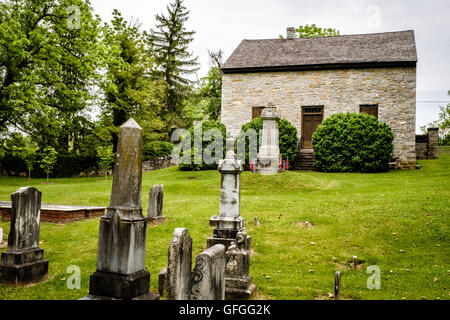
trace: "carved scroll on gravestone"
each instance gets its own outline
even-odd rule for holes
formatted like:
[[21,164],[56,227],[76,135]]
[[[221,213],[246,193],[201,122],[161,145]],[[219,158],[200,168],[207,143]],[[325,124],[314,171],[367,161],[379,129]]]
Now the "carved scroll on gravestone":
[[165,218],[163,214],[163,198],[164,192],[163,185],[154,185],[151,189],[149,193],[149,202],[147,214],[147,218],[150,223],[159,223],[165,221]]
[[191,277],[191,291],[190,300],[225,300],[225,247],[219,244],[212,247],[201,253],[196,259],[196,264]]
[[174,232],[172,241],[169,247],[168,263],[168,267],[161,271],[159,280],[159,290],[160,294],[167,290],[167,300],[224,300],[225,296],[225,249],[223,245],[217,245],[201,253],[196,260],[196,265],[193,271],[191,271],[192,257],[192,240],[187,229],[183,228],[176,228]]
[[84,299],[128,299],[149,300],[158,299],[159,295],[149,292],[150,274],[144,267],[145,259],[146,232],[147,220],[142,213],[141,196],[142,174],[142,130],[134,120],[130,118],[120,129],[110,204],[105,215],[101,217],[100,225],[97,264],[97,271],[91,275],[89,296]]
[[243,170],[241,162],[237,160],[234,151],[235,139],[227,139],[227,153],[225,159],[220,161],[218,169],[221,175],[220,211],[219,216],[213,216],[210,220],[210,225],[214,226],[213,237],[207,238],[207,247],[211,247],[217,244],[223,244],[227,253],[227,261],[231,259],[228,254],[229,248],[233,243],[239,245],[240,250],[245,250],[248,254],[248,260],[238,259],[240,264],[237,269],[245,271],[241,273],[230,272],[231,269],[227,267],[225,277],[226,297],[234,299],[241,298],[248,299],[255,292],[256,286],[251,282],[252,278],[248,275],[250,248],[251,250],[251,237],[246,234],[244,224],[244,220],[240,215],[240,175]]
[[0,278],[1,282],[20,284],[38,281],[47,275],[48,271],[48,261],[43,259],[43,254],[44,250],[39,247],[40,216],[41,200],[41,192],[33,187],[24,187],[11,194],[12,205],[11,216],[11,226],[8,238],[8,247],[7,251],[2,253],[1,257],[0,274]]

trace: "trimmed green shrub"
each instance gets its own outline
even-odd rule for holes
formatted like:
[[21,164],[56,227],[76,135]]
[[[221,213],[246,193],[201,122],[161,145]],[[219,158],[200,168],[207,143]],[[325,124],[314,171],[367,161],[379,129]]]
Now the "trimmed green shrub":
[[330,172],[379,172],[388,170],[388,164],[391,158],[391,154],[393,150],[393,134],[391,128],[386,124],[379,122],[375,117],[362,113],[358,114],[354,113],[338,113],[324,120],[318,127],[312,138],[315,160],[315,166],[319,171]]
[[[201,127],[202,129],[201,134],[203,142],[202,143],[202,150],[196,150],[194,143],[194,130],[195,126],[190,129],[191,145],[191,163],[187,164],[181,163],[179,169],[185,171],[212,170],[216,170],[218,166],[218,161],[213,163],[206,163],[204,155],[205,151],[213,157],[216,156],[214,147],[217,143],[218,148],[220,148],[220,143],[222,143],[222,154],[217,155],[220,159],[224,158],[226,151],[226,126],[219,121],[203,121]],[[215,136],[208,137],[208,133],[214,133],[222,135],[222,141],[216,141]],[[183,158],[183,154],[181,151],[180,157]],[[195,164],[196,161],[200,164]],[[201,164],[199,163],[201,160]]]
[[[283,160],[288,159],[289,165],[289,169],[292,169],[298,153],[298,141],[297,130],[290,122],[285,119],[281,119],[278,121],[279,135],[279,142],[280,154]],[[250,170],[249,149],[250,151],[249,136],[245,134],[249,129],[253,129],[258,134],[257,145],[257,152],[259,149],[261,141],[260,135],[262,132],[263,126],[263,122],[261,118],[257,117],[250,122],[243,125],[237,139],[237,144],[243,143],[242,139],[245,139],[245,160],[243,164],[246,171]],[[242,155],[238,154],[239,159],[243,159]],[[250,159],[254,161],[256,159]]]
[[143,149],[143,159],[144,161],[157,158],[166,156],[171,154],[174,144],[170,142],[164,141],[152,141],[144,146]]

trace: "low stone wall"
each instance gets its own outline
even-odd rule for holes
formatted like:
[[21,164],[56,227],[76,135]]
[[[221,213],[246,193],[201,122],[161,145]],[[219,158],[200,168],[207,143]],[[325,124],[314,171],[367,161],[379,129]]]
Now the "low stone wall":
[[143,161],[142,165],[142,169],[144,172],[162,169],[172,167],[177,165],[172,162],[172,158],[169,154],[169,156],[161,157],[154,159]]
[[420,135],[416,135],[416,155],[417,159],[438,159],[438,134],[439,128],[429,128],[427,134]]
[[[102,207],[92,207],[70,206],[63,206],[44,204],[41,206],[40,219],[41,222],[61,223],[67,223],[103,216],[106,208]],[[4,220],[11,220],[11,202],[0,202],[0,217]]]

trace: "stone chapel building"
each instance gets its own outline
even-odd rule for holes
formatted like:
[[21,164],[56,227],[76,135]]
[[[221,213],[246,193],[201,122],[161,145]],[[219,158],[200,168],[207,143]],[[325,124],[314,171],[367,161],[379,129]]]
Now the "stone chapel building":
[[237,135],[244,124],[259,116],[264,107],[274,107],[280,116],[291,122],[298,130],[300,151],[308,151],[312,149],[311,136],[323,119],[340,112],[363,112],[373,115],[392,128],[394,135],[394,151],[395,167],[405,169],[416,169],[415,130],[416,108],[416,72],[417,56],[414,31],[407,31],[311,38],[294,38],[295,30],[289,27],[287,39],[243,40],[223,66],[221,120],[233,136]]

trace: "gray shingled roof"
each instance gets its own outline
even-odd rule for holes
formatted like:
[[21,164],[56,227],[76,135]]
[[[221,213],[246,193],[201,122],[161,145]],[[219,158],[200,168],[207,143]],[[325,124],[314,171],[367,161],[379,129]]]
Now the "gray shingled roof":
[[345,35],[329,37],[284,39],[252,40],[243,40],[222,67],[224,73],[235,72],[300,69],[317,68],[325,68],[365,66],[400,65],[408,65],[415,66],[417,59],[417,54],[413,29],[407,31],[351,35]]

